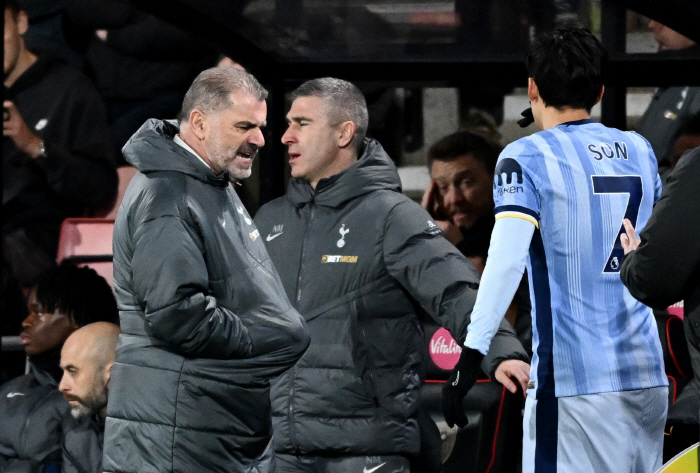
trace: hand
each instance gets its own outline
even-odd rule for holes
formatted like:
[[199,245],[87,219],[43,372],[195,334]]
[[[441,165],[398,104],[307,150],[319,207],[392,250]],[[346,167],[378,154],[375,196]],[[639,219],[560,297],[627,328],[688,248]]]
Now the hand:
[[449,378],[443,387],[442,392],[442,403],[443,413],[447,424],[451,429],[455,424],[461,427],[468,425],[468,420],[465,414],[463,404],[463,399],[476,381],[484,355],[478,351],[471,348],[463,347],[462,352],[458,361]]
[[506,389],[512,393],[516,393],[518,387],[516,383],[520,384],[524,396],[526,396],[528,383],[530,378],[530,365],[520,360],[513,359],[503,361],[499,364],[496,370],[495,375],[496,380],[500,382]]
[[18,149],[24,153],[34,158],[41,154],[41,138],[34,134],[25,122],[12,101],[3,101],[3,108],[8,112],[5,112],[6,118],[3,123],[3,136],[10,137]]
[[439,196],[437,188],[437,183],[432,179],[430,184],[424,193],[421,203],[422,207],[426,209],[431,216],[442,231],[446,239],[455,245],[460,242],[463,238],[462,232],[458,226],[454,224],[448,216]]
[[629,219],[624,219],[623,224],[626,233],[621,234],[620,238],[624,253],[626,255],[632,251],[636,250],[639,245],[641,240],[637,239],[636,232]]

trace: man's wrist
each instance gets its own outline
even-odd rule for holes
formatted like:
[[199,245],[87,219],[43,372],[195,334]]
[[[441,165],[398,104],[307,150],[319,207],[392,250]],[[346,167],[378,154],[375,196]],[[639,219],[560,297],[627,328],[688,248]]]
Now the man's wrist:
[[31,158],[35,159],[41,157],[47,157],[48,155],[46,149],[46,145],[44,139],[37,139],[39,140],[32,144],[32,152],[28,153]]

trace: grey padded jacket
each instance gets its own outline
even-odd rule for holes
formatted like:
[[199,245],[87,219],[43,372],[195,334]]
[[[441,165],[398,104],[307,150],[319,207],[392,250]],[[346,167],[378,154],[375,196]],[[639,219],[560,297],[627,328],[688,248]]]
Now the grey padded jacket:
[[131,181],[117,215],[114,232],[114,279],[121,329],[111,380],[105,431],[104,470],[108,472],[143,472],[148,471],[267,472],[274,468],[271,440],[269,381],[295,364],[309,344],[304,320],[291,305],[256,229],[229,181],[227,172],[215,174],[205,163],[172,140],[179,131],[175,122],[148,120],[123,148],[125,158],[140,171]]
[[[306,181],[291,179],[286,195],[262,207],[255,219],[291,301],[307,321],[312,345],[295,366],[273,382],[272,395],[276,452],[305,454],[323,453],[361,455],[418,454],[420,441],[417,420],[425,340],[419,316],[425,313],[463,341],[480,279],[474,266],[446,239],[427,212],[400,192],[401,188],[397,170],[378,142],[366,139],[360,160],[341,173],[320,181],[314,191]],[[501,326],[483,367],[490,375],[504,358],[529,359],[506,321]]]
[[32,365],[30,373],[13,379],[0,386],[0,472],[40,473],[47,464],[61,464],[61,438],[64,422],[70,415],[70,407],[58,389],[58,381],[49,372]]

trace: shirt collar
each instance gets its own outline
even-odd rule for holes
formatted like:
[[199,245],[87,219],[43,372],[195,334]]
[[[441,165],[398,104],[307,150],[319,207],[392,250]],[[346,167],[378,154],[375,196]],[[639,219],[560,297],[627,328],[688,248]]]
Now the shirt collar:
[[194,150],[186,143],[182,140],[178,134],[177,133],[174,137],[174,142],[176,143],[191,153],[195,156],[208,167],[212,169],[210,165]]

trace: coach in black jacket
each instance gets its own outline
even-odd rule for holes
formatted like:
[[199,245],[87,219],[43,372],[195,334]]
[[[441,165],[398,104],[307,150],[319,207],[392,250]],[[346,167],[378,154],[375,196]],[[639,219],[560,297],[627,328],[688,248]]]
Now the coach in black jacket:
[[[480,279],[474,267],[448,242],[427,212],[402,194],[397,170],[378,142],[363,138],[367,124],[367,111],[363,96],[352,84],[336,79],[327,78],[309,81],[296,90],[283,141],[289,148],[292,177],[286,195],[262,207],[255,218],[286,290],[296,309],[306,317],[312,345],[296,366],[273,382],[272,399],[278,469],[283,472],[309,468],[320,472],[376,470],[380,473],[408,470],[408,456],[419,452],[420,440],[417,418],[424,338],[418,314],[424,311],[463,341]],[[483,367],[492,376],[499,362],[507,358],[529,359],[505,322]],[[528,369],[526,362],[515,361],[515,367]]]
[[700,424],[700,199],[698,192],[700,181],[700,148],[694,148],[682,156],[667,181],[661,197],[656,206],[645,229],[640,233],[641,243],[634,251],[636,238],[629,222],[625,222],[632,245],[627,244],[628,239],[623,235],[623,245],[628,253],[622,265],[620,275],[623,282],[633,296],[650,307],[661,310],[684,299],[684,326],[690,352],[694,378],[684,389],[669,411],[668,420],[693,424]]

